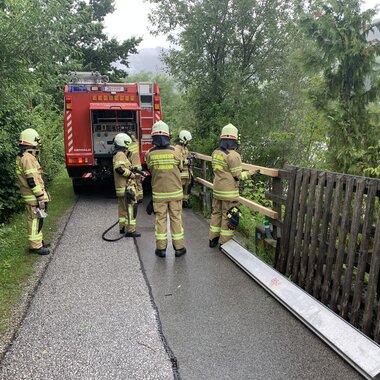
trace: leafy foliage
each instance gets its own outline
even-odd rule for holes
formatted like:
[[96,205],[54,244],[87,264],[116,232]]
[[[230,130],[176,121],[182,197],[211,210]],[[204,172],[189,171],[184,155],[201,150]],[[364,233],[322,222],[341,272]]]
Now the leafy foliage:
[[115,80],[126,73],[112,69],[112,63],[118,60],[127,65],[128,55],[135,52],[140,39],[132,38],[120,43],[114,39],[110,39],[103,33],[103,21],[105,16],[113,10],[113,0],[90,0],[89,2],[77,0],[52,0],[48,2],[44,0],[0,0],[0,164],[2,171],[0,178],[0,223],[5,221],[22,206],[15,181],[15,158],[18,151],[18,135],[23,129],[31,127],[36,129],[42,137],[43,145],[41,158],[47,182],[54,178],[63,162],[62,101],[63,78],[59,75],[71,70],[95,70],[103,72],[112,71]]
[[380,137],[379,128],[371,123],[368,111],[369,102],[377,100],[379,89],[379,78],[376,61],[380,51],[380,43],[376,40],[368,41],[368,34],[379,26],[380,22],[371,23],[375,12],[371,10],[361,13],[359,1],[354,0],[336,1],[316,1],[302,15],[300,23],[311,44],[303,56],[306,68],[319,77],[319,83],[314,82],[315,86],[308,90],[315,106],[324,116],[328,122],[329,127],[328,138],[328,161],[332,169],[340,171],[362,174],[364,169],[357,165],[358,159],[370,147],[375,145]]

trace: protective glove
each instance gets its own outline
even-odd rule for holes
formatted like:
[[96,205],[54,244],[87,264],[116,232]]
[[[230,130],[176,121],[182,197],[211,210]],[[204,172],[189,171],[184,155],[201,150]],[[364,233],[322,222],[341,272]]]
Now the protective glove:
[[238,207],[233,207],[229,209],[227,213],[227,217],[228,221],[227,226],[230,230],[235,230],[237,227],[238,226],[241,213]]

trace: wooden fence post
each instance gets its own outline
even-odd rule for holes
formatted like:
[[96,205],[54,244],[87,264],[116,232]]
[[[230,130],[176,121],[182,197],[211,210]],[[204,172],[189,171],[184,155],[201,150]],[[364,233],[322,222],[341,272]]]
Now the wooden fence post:
[[276,264],[276,268],[280,273],[285,273],[288,255],[289,245],[289,238],[292,214],[292,208],[294,201],[295,187],[295,183],[297,168],[292,166],[285,166],[283,173],[283,177],[287,180],[287,192],[285,209],[285,213],[282,225],[280,244],[278,256]]

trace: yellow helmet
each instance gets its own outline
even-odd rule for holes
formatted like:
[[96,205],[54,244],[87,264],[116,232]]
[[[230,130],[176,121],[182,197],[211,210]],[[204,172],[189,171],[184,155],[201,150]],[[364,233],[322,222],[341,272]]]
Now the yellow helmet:
[[162,136],[166,136],[170,137],[169,128],[167,124],[160,120],[161,121],[155,122],[152,128],[151,135],[152,137],[161,135]]
[[29,128],[21,132],[20,137],[20,145],[24,145],[29,146],[36,147],[41,144],[41,140],[39,135],[37,131],[35,129]]
[[128,148],[132,141],[131,137],[128,134],[124,133],[120,133],[115,136],[114,143],[116,146],[124,148]]
[[179,134],[179,139],[181,143],[185,144],[189,143],[192,139],[192,136],[190,132],[186,130],[181,130]]
[[229,139],[238,140],[239,138],[238,134],[238,130],[235,126],[230,123],[225,126],[222,129],[220,137],[222,139]]

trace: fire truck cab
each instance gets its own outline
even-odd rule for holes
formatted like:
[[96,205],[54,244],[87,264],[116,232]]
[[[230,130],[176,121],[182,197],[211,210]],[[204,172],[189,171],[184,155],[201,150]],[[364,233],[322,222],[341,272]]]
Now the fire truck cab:
[[64,140],[66,163],[68,174],[72,178],[74,191],[79,194],[85,185],[91,184],[93,180],[104,180],[113,178],[112,158],[114,137],[121,132],[134,134],[139,144],[140,157],[142,165],[146,167],[145,156],[146,152],[152,147],[151,130],[154,123],[162,119],[160,93],[158,85],[154,83],[108,83],[108,77],[103,76],[96,72],[83,72],[79,73],[70,73],[69,80],[64,89]]

